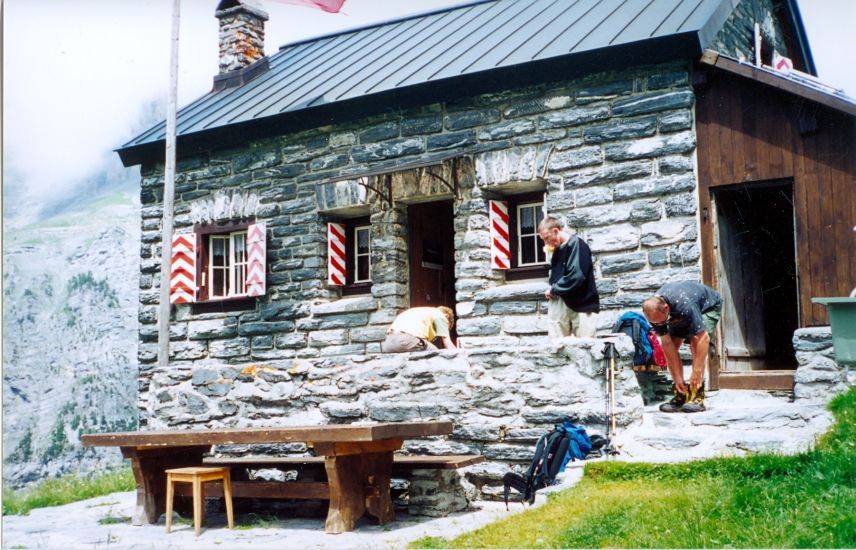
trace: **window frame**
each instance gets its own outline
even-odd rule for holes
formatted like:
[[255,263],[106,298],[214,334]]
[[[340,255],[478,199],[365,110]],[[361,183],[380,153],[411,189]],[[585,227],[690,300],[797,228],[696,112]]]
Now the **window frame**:
[[[342,296],[365,294],[370,292],[372,285],[372,263],[371,252],[372,248],[371,241],[371,226],[370,217],[364,216],[355,218],[346,219],[339,222],[345,225],[346,245],[346,283],[342,288]],[[369,231],[369,252],[368,256],[369,266],[369,280],[356,280],[357,260],[356,248],[357,244],[357,240],[356,235],[358,230],[367,228]]]
[[[255,309],[257,297],[252,297],[245,294],[241,295],[222,297],[211,297],[210,293],[211,269],[209,264],[210,256],[210,236],[228,236],[242,232],[246,234],[250,226],[256,223],[255,218],[239,218],[241,219],[201,224],[197,224],[194,228],[197,245],[196,255],[197,267],[197,296],[192,305],[192,313],[196,314],[217,312],[240,311]],[[234,254],[232,242],[230,237],[230,255]],[[202,284],[204,274],[206,284]]]
[[[509,281],[538,278],[547,278],[550,268],[549,257],[544,264],[533,264],[519,265],[519,247],[518,207],[525,206],[540,205],[542,209],[545,203],[545,192],[539,191],[506,196],[503,200],[507,201],[509,213],[510,266],[506,272],[506,280]],[[543,240],[537,237],[540,246],[544,246]]]

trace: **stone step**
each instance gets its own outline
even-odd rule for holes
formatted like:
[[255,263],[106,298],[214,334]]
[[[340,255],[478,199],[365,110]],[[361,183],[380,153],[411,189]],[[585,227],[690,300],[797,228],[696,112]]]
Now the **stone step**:
[[792,402],[789,398],[761,391],[722,390],[709,393],[706,402],[707,411],[696,413],[662,413],[655,404],[644,409],[642,420],[624,429],[619,429],[614,444],[621,451],[617,459],[635,461],[670,462],[724,456],[743,456],[750,453],[769,452],[791,454],[808,449],[832,423],[832,417],[823,404],[814,402]]

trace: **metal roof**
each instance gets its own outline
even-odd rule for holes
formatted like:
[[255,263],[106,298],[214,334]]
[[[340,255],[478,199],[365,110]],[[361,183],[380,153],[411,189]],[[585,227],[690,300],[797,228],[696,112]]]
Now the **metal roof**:
[[[732,11],[738,0],[486,0],[288,45],[269,58],[269,70],[241,86],[212,91],[178,111],[177,131],[180,138],[244,123],[251,123],[332,105],[391,92],[402,94],[433,83],[453,81],[556,59],[576,59],[591,54],[608,50],[645,53],[644,48],[629,50],[630,45],[657,47],[659,57],[684,58],[700,55]],[[164,140],[165,133],[163,122],[120,147],[119,154]]]

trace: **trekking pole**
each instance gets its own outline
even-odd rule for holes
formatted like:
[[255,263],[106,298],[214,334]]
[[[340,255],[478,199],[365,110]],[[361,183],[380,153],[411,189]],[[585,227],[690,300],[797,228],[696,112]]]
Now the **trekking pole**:
[[614,455],[619,453],[614,447],[612,442],[616,429],[615,400],[615,359],[618,355],[614,342],[606,342],[604,347],[603,354],[608,361],[607,374],[607,385],[609,412],[609,422],[607,428],[607,444],[605,448],[605,453]]

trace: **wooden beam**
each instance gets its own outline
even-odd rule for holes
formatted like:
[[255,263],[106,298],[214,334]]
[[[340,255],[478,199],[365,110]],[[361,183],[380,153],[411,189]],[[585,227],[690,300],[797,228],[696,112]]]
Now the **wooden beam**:
[[[234,498],[290,499],[314,499],[325,500],[329,499],[329,484],[324,482],[290,482],[268,481],[236,481],[232,480],[232,492]],[[210,482],[203,485],[203,494],[207,497],[223,497],[223,482]],[[187,484],[176,484],[175,489],[176,496],[192,496],[192,487]]]
[[[324,456],[298,457],[276,457],[255,455],[242,457],[210,457],[203,459],[203,464],[208,465],[253,468],[257,469],[266,468],[279,468],[315,466],[319,467],[324,465]],[[456,469],[483,462],[486,458],[482,455],[439,455],[433,456],[415,455],[394,455],[393,467],[395,471],[403,471],[417,469]]]
[[731,373],[721,372],[719,376],[719,389],[725,389],[769,390],[793,390],[794,382],[794,371],[790,370],[772,370],[770,371],[762,371],[735,373]]

